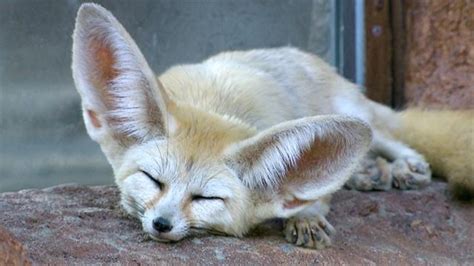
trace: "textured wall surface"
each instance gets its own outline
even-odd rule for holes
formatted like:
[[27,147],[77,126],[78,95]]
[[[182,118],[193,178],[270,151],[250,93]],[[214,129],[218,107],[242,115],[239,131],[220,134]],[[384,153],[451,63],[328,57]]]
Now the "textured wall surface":
[[437,107],[445,105],[455,108],[474,108],[474,0],[417,0],[415,1],[405,1],[407,5],[407,62],[405,76],[405,96],[409,105],[416,105]]
[[[76,11],[84,0],[57,1],[3,0],[0,4],[0,191],[9,191],[31,187],[43,187],[66,182],[78,182],[84,184],[105,184],[113,182],[112,172],[98,146],[87,137],[82,121],[79,96],[74,87],[70,68],[71,60],[72,33]],[[158,74],[174,64],[198,62],[213,54],[226,50],[285,46],[292,45],[317,53],[331,63],[333,55],[330,34],[331,0],[223,0],[219,1],[195,0],[139,0],[121,0],[107,1],[97,0],[96,2],[111,10],[127,29],[140,47],[152,67]]]

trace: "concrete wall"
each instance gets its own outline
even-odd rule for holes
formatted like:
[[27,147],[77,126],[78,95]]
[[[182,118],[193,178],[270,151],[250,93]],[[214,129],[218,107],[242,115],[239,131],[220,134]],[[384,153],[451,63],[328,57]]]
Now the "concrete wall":
[[[70,68],[71,42],[75,13],[83,1],[27,0],[1,0],[0,6],[0,192],[29,187],[43,187],[59,183],[70,182],[93,184],[113,183],[111,171],[97,145],[87,138],[80,114],[79,97],[73,86]],[[293,45],[319,54],[329,62],[333,62],[334,54],[331,36],[332,0],[183,0],[137,1],[113,0],[115,1],[96,1],[111,10],[135,39],[154,70],[159,73],[174,64],[200,61],[210,55],[225,50]]]

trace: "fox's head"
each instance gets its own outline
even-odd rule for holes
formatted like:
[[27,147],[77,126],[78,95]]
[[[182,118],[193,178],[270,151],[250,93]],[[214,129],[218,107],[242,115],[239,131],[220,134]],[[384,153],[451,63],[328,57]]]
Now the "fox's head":
[[355,164],[367,150],[371,137],[370,129],[362,122],[351,118],[336,116],[305,118],[283,123],[260,132],[238,119],[201,110],[172,97],[173,88],[165,88],[155,76],[136,44],[110,12],[95,4],[84,4],[78,12],[73,39],[73,60],[72,67],[75,84],[82,98],[83,115],[87,131],[91,138],[98,142],[113,168],[117,184],[121,191],[122,204],[126,210],[141,220],[144,230],[155,239],[163,241],[179,240],[190,234],[202,232],[219,233],[241,236],[254,225],[270,218],[279,217],[290,217],[318,199],[339,189],[347,179]]

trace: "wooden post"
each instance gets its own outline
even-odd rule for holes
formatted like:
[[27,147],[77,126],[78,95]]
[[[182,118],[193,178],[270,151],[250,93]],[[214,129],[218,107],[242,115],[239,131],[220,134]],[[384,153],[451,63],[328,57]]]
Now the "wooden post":
[[393,80],[392,89],[392,106],[395,108],[402,108],[405,103],[404,90],[405,82],[405,68],[406,60],[405,56],[406,42],[406,33],[405,14],[406,5],[404,4],[404,0],[391,0],[391,12],[392,46],[392,82]]
[[365,0],[365,18],[366,52],[366,72],[365,76],[366,86],[366,95],[373,100],[387,105],[392,106],[392,37],[390,19],[390,1],[386,0]]

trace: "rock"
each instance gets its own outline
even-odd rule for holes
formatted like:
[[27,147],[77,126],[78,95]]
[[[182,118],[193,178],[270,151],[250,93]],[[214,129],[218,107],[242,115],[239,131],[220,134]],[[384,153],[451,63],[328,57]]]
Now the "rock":
[[[39,190],[24,190],[19,192],[0,194],[0,225],[8,229],[17,240],[0,244],[0,264],[5,264],[5,249],[15,251],[6,259],[21,261],[29,259],[36,264],[101,264],[106,263],[139,264],[173,263],[180,264],[313,264],[317,263],[334,264],[474,264],[474,209],[472,204],[455,202],[446,195],[446,183],[436,182],[425,189],[418,191],[361,192],[345,190],[336,193],[329,218],[338,231],[332,248],[319,251],[300,248],[286,243],[280,232],[283,221],[275,220],[261,226],[249,236],[241,238],[209,236],[197,238],[190,238],[174,244],[164,244],[150,240],[142,231],[138,221],[125,215],[118,205],[118,192],[116,187],[110,186],[91,187],[75,185],[65,185]],[[0,240],[4,239],[5,232],[0,229]]]

